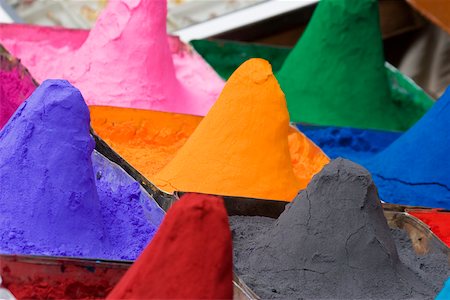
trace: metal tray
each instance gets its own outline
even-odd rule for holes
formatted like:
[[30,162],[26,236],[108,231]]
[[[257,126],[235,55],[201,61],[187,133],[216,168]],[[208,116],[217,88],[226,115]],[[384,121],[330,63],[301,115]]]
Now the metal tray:
[[[117,283],[131,265],[133,261],[123,261],[103,260],[41,256],[0,255],[0,269],[3,280],[3,286],[10,290],[13,295],[21,292],[22,298],[45,299],[50,297],[47,295],[57,295],[57,298],[84,299],[92,299],[105,298]],[[234,274],[233,279],[233,289],[234,299],[244,300],[253,299],[259,299],[254,293],[238,276]]]

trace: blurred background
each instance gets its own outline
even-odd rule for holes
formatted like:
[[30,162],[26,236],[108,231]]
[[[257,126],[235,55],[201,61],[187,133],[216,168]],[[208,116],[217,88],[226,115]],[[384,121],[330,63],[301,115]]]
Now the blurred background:
[[[305,28],[317,4],[318,0],[168,0],[167,29],[169,33],[180,36],[183,41],[188,42],[194,39],[221,39],[289,47],[295,45]],[[436,98],[441,95],[446,86],[450,84],[450,17],[441,12],[450,11],[450,0],[379,0],[380,24],[383,35],[384,47],[386,60],[415,81],[431,95]],[[99,14],[107,4],[108,0],[0,0],[0,22],[12,22],[88,29],[94,24]]]

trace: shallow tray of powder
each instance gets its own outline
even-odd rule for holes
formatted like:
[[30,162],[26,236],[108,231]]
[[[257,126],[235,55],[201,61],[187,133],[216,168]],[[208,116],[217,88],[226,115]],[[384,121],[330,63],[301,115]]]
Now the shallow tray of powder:
[[[47,299],[51,298],[56,299],[92,299],[105,298],[129,268],[133,261],[100,260],[77,258],[66,258],[47,256],[0,255],[0,268],[3,280],[3,286],[10,290],[18,299]],[[234,273],[233,280],[233,299],[245,300],[254,299],[258,299],[255,293]]]
[[[389,298],[433,297],[441,287],[441,281],[445,280],[449,274],[448,259],[448,248],[424,226],[403,212],[385,211],[390,226],[396,228],[389,231],[387,221],[383,214],[373,184],[366,170],[343,159],[336,161],[319,173],[306,190],[301,192],[301,199],[294,200],[278,220],[261,217],[231,216],[230,221],[233,232],[235,264],[238,273],[262,298],[331,298],[342,297]],[[352,195],[344,193],[347,187],[359,187],[362,181],[363,189],[355,188]],[[344,168],[334,173],[333,167],[351,164],[350,171]],[[326,203],[335,203],[327,209],[317,208]],[[338,186],[332,186],[338,176],[343,180]],[[359,211],[366,216],[362,218],[357,216]],[[317,199],[317,195],[323,195],[323,200]],[[288,228],[293,228],[294,232],[288,232]],[[333,266],[340,266],[332,272]],[[345,258],[349,261],[346,268]],[[399,285],[392,282],[403,282]]]

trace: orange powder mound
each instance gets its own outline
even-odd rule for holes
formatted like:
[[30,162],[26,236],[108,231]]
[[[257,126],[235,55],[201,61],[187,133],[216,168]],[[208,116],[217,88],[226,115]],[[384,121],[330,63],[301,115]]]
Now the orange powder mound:
[[[320,169],[327,160],[324,154],[305,138],[300,136],[291,138],[294,143],[306,143],[305,150],[308,154],[323,156],[323,159],[313,159],[296,156],[295,159],[302,158],[303,166],[298,163],[298,168],[309,170],[298,176],[294,175],[288,143],[289,134],[292,130],[289,125],[289,117],[284,96],[268,62],[261,59],[251,59],[242,64],[229,79],[219,98],[191,136],[173,159],[153,179],[155,184],[163,190],[169,192],[179,191],[190,192],[197,192],[230,196],[240,196],[265,199],[291,201],[300,189],[305,188],[311,178],[309,174],[314,170]],[[310,152],[309,147],[315,150]]]
[[[90,106],[91,122],[95,132],[103,138],[110,146],[150,181],[167,163],[171,161],[177,152],[184,144],[204,117],[137,109],[102,106]],[[307,180],[320,171],[323,165],[327,164],[329,160],[317,146],[313,143],[302,133],[290,126],[288,138],[289,150],[295,175],[301,179]]]
[[90,106],[91,118],[91,124],[95,132],[101,137],[119,154],[132,165],[149,180],[158,172],[174,157],[176,153],[183,145],[201,121],[203,117],[136,109],[101,106]]
[[294,172],[295,175],[299,178],[300,182],[305,183],[304,188],[306,186],[314,175],[321,171],[324,165],[328,164],[330,160],[319,147],[315,145],[312,141],[296,128],[290,127],[289,129],[288,142],[291,161]]

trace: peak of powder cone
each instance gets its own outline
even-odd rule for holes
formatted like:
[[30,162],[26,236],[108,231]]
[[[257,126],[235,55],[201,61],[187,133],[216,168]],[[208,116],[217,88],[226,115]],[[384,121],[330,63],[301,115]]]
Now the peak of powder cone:
[[[144,0],[119,0],[110,2],[99,18],[85,42],[77,52],[69,59],[73,61],[70,68],[66,71],[67,77],[84,91],[88,100],[109,97],[123,97],[123,95],[101,95],[93,94],[98,90],[108,91],[107,85],[119,85],[126,86],[127,93],[133,95],[140,95],[140,99],[124,99],[124,103],[131,101],[130,105],[148,107],[158,110],[158,105],[166,107],[169,99],[174,101],[176,97],[182,96],[183,92],[177,79],[167,37],[166,28],[167,2],[163,0],[148,1]],[[97,85],[104,86],[104,89],[89,89],[84,87],[91,81]],[[147,103],[151,100],[155,103]]]
[[353,162],[341,158],[332,161],[316,174],[306,189],[300,192],[294,201],[290,203],[271,229],[260,237],[250,259],[250,265],[258,275],[271,270],[279,276],[297,276],[302,282],[302,291],[301,298],[328,298],[330,294],[335,298],[384,298],[386,290],[400,290],[406,297],[412,290],[421,293],[425,288],[420,279],[400,262],[394,241],[392,237],[374,184],[368,171]]
[[450,123],[450,86],[444,94],[419,121],[386,149],[365,164],[371,172],[378,187],[381,199],[387,202],[430,207],[434,207],[450,209],[450,165],[448,157],[450,150],[450,137],[449,133]]
[[127,272],[109,295],[108,299],[138,298],[143,299],[231,299],[233,295],[232,280],[232,244],[227,214],[221,197],[187,193],[183,196],[168,212],[153,240]]
[[268,199],[291,201],[301,186],[293,171],[288,145],[289,118],[283,93],[271,71],[271,66],[267,61],[260,59],[251,59],[243,64],[233,73],[215,104],[171,162],[155,177],[155,183],[161,188],[169,192],[177,191],[197,192],[231,196],[241,196]]
[[[9,232],[0,232],[0,235],[12,233],[19,239],[28,240],[29,251],[39,251],[45,248],[43,236],[48,236],[59,243],[60,250],[70,255],[76,255],[84,238],[89,237],[93,240],[102,238],[102,228],[98,228],[95,220],[101,218],[91,159],[94,143],[89,133],[89,111],[79,91],[66,81],[58,80],[47,80],[21,105],[0,133],[0,181],[2,185],[0,192],[0,228],[7,228]],[[7,253],[9,239],[5,239],[0,248]],[[88,251],[94,255],[100,250],[93,246]],[[69,236],[60,232],[78,232],[77,236]]]
[[[307,28],[297,44],[287,58],[278,74],[279,81],[286,95],[288,106],[292,121],[325,125],[394,130],[407,130],[426,111],[420,104],[413,101],[394,101],[390,91],[388,79],[385,67],[377,1],[373,0],[354,0],[350,1],[332,0],[324,0],[319,3]],[[404,112],[409,109],[416,113]]]

